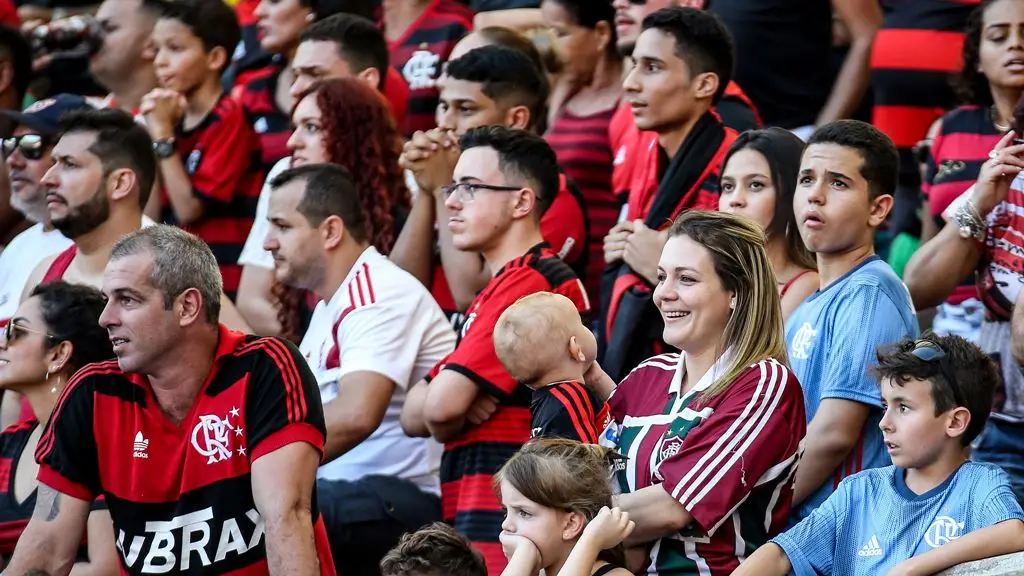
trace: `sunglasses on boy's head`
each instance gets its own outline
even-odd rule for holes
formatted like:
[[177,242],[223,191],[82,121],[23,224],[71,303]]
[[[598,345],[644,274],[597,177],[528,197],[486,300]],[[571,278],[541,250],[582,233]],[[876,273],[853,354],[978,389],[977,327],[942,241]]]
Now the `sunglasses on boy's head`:
[[36,330],[15,323],[13,320],[8,322],[4,328],[4,335],[6,343],[10,343],[14,341],[23,333],[32,333],[44,335],[49,340],[54,340],[57,338],[44,331]]
[[3,139],[2,144],[3,157],[9,157],[17,148],[25,158],[29,160],[39,160],[45,153],[50,143],[50,139],[44,135],[36,134],[26,134],[19,136],[15,136]]
[[929,363],[937,363],[942,374],[950,387],[954,400],[958,406],[967,406],[959,386],[954,376],[954,371],[948,355],[939,345],[927,340],[920,340],[916,342],[911,354],[923,361]]

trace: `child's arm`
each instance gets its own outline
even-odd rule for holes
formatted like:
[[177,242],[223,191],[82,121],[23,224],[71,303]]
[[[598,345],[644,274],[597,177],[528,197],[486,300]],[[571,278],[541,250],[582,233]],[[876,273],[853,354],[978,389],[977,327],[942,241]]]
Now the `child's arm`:
[[731,576],[771,576],[775,575],[784,576],[789,573],[792,567],[788,557],[780,546],[770,542],[759,548],[749,557],[741,563],[738,569],[733,572]]
[[[624,541],[635,528],[635,523],[629,519],[629,515],[618,508],[611,509],[604,507],[594,519],[589,522],[559,572],[559,576],[591,576],[599,554],[603,550],[615,547]],[[615,570],[610,574],[617,575],[630,574],[625,570]]]
[[[180,225],[188,225],[202,217],[205,207],[202,201],[194,194],[191,179],[184,165],[184,160],[176,153],[159,161],[160,179],[163,184],[171,207]],[[146,126],[154,142],[175,137],[174,127],[180,121],[186,105],[183,96],[170,90],[157,88],[145,95],[140,106],[140,110],[146,122]]]
[[1024,522],[1015,519],[1006,521],[977,530],[923,554],[911,558],[897,565],[889,572],[889,576],[908,575],[930,575],[959,564],[1012,553],[1024,550]]

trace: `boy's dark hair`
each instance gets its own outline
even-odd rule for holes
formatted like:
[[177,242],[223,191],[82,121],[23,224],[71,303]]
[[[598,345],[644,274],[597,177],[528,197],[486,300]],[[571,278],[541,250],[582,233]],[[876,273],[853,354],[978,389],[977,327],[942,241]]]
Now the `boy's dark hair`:
[[480,553],[471,547],[470,543],[452,527],[440,522],[436,522],[415,532],[404,535],[396,546],[384,556],[380,564],[381,576],[486,576],[487,572],[484,560]]
[[358,242],[366,242],[368,238],[359,192],[349,172],[342,167],[334,164],[323,163],[303,165],[283,171],[268,183],[273,191],[297,180],[304,182],[305,188],[297,209],[313,227],[319,226],[329,216],[338,216],[344,224],[346,231]]
[[202,41],[205,51],[209,52],[218,47],[223,48],[226,53],[224,68],[230,64],[232,55],[241,40],[241,31],[235,11],[222,0],[144,0],[148,3],[155,3],[161,7],[161,18],[177,20],[187,27],[198,38]]
[[387,45],[382,32],[372,21],[350,14],[337,14],[311,24],[300,34],[300,42],[332,42],[336,44],[339,56],[348,63],[353,72],[357,73],[370,68],[375,68],[379,73],[378,90],[383,88],[389,64],[389,55]]
[[647,16],[642,23],[642,30],[655,29],[675,37],[676,53],[686,64],[692,76],[710,72],[718,75],[719,87],[711,100],[714,105],[720,100],[733,76],[735,53],[733,38],[726,26],[715,14],[700,9],[685,7],[669,7],[657,11]]
[[445,73],[453,79],[482,84],[481,91],[485,95],[503,106],[510,107],[519,105],[526,106],[530,112],[530,127],[535,130],[538,122],[547,116],[546,104],[548,95],[547,80],[543,73],[526,54],[509,47],[494,45],[489,45],[471,50],[461,57],[448,62]]
[[152,148],[152,141],[146,129],[134,120],[132,116],[120,109],[88,109],[69,112],[59,119],[59,127],[61,134],[77,132],[85,132],[95,134],[95,140],[89,148],[90,152],[98,157],[106,174],[117,169],[127,168],[133,171],[138,182],[140,206],[145,207],[153,187],[157,172],[157,163]]
[[478,147],[488,147],[496,151],[499,159],[498,169],[511,181],[524,180],[535,190],[536,200],[535,218],[539,219],[551,205],[560,187],[560,173],[556,155],[550,145],[542,137],[527,131],[496,125],[475,128],[464,134],[460,140],[460,146],[463,151]]
[[[880,380],[889,378],[895,385],[902,385],[912,378],[930,381],[936,416],[959,406],[956,396],[963,398],[963,406],[969,410],[971,417],[967,429],[960,439],[961,445],[968,446],[984,428],[992,406],[994,391],[1000,381],[1001,376],[994,361],[976,345],[959,336],[939,336],[927,331],[918,339],[906,338],[885,350],[881,349],[877,352],[877,365],[872,368],[873,375]],[[915,349],[928,345],[936,347],[944,354],[955,383],[951,383],[944,374],[939,360],[926,361],[915,354]],[[953,392],[952,386],[958,386],[958,393]]]
[[19,30],[2,25],[0,25],[0,60],[9,60],[12,66],[13,78],[12,82],[18,102],[19,108],[33,78],[32,55],[31,47]]
[[827,124],[815,130],[808,141],[808,145],[821,144],[832,144],[855,149],[864,160],[860,168],[861,175],[868,182],[870,199],[874,200],[882,195],[895,195],[899,172],[899,158],[897,149],[890,138],[870,124],[856,120],[839,120]]

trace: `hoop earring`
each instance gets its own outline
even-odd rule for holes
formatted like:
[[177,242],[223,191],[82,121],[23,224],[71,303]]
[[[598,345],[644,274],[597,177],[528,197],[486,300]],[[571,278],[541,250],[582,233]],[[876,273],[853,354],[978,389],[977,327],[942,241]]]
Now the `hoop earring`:
[[[57,394],[60,384],[60,377],[58,376],[55,383],[51,386],[50,393]],[[49,382],[51,374],[49,368],[46,373],[45,382]]]

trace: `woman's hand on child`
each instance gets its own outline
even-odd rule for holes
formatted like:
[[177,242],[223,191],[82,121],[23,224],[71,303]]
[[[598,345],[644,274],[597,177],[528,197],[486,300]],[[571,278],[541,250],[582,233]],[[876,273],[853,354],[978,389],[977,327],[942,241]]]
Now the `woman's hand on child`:
[[603,507],[595,518],[588,523],[583,532],[581,539],[587,539],[600,550],[612,548],[623,542],[633,531],[635,527],[635,522],[631,521],[628,514],[619,508],[613,508]]
[[541,557],[540,551],[532,541],[522,536],[504,531],[501,531],[499,538],[506,558],[511,561],[515,555],[526,560],[538,570],[540,569]]

